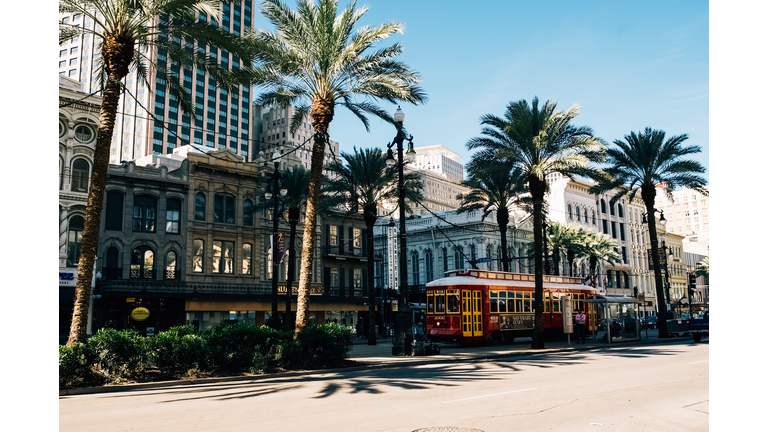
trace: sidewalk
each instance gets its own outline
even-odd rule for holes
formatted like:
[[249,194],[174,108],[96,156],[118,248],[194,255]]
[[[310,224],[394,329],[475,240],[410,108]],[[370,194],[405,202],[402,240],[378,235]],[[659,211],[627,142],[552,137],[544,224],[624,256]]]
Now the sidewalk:
[[305,371],[297,371],[258,375],[206,378],[86,388],[59,390],[59,396],[70,395],[126,391],[163,388],[187,385],[194,385],[236,381],[256,381],[269,378],[310,374],[317,374],[367,369],[373,367],[398,367],[443,362],[480,360],[547,352],[570,351],[667,343],[682,340],[692,340],[690,336],[678,338],[658,339],[658,329],[649,329],[646,336],[646,331],[642,329],[641,340],[613,343],[593,342],[591,336],[587,338],[587,344],[577,344],[573,341],[546,341],[544,349],[531,349],[531,338],[519,338],[512,344],[492,346],[481,346],[463,347],[455,345],[439,344],[442,354],[427,356],[392,356],[392,340],[388,338],[377,339],[377,345],[368,345],[366,339],[355,339],[348,358],[359,364],[348,368]]

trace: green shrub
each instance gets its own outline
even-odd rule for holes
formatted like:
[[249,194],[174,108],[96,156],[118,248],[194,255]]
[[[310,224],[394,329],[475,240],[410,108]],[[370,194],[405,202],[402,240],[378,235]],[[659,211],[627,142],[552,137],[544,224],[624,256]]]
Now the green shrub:
[[[291,333],[275,330],[265,326],[257,326],[253,324],[241,322],[236,324],[222,324],[205,330],[201,333],[207,344],[206,356],[206,364],[216,372],[231,373],[247,372],[265,365],[263,356],[272,351],[272,347],[291,337]],[[256,355],[258,346],[260,355]],[[262,362],[257,367],[256,361]]]
[[97,366],[107,376],[109,381],[114,383],[129,380],[141,381],[148,367],[147,342],[136,330],[123,330],[119,331],[107,328],[102,328],[88,340],[88,346],[95,352]]
[[106,379],[94,369],[95,354],[91,348],[86,344],[80,343],[76,343],[71,346],[59,346],[59,389],[95,386],[102,385]]
[[295,370],[317,369],[342,366],[353,343],[354,337],[350,329],[331,323],[319,325],[311,325],[304,328],[297,338],[289,343],[284,344],[277,354],[281,365],[286,369]]
[[148,338],[148,357],[160,370],[161,376],[178,378],[187,374],[189,370],[207,370],[205,350],[206,346],[205,340],[195,331],[194,327],[187,325],[174,327],[165,332],[161,332],[152,338]]

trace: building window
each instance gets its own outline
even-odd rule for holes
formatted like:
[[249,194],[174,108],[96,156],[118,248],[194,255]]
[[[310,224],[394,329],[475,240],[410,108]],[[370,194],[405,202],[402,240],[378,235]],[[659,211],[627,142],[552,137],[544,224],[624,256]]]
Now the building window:
[[148,196],[139,196],[134,198],[133,225],[133,232],[155,232],[156,210],[156,199]]
[[213,241],[213,263],[212,272],[214,273],[233,274],[234,243],[225,241]]
[[605,199],[601,199],[600,201],[601,211],[602,213],[606,213],[606,204],[604,200]]
[[592,212],[592,224],[595,225],[596,225],[596,217],[594,209]]
[[253,204],[250,199],[246,199],[243,204],[243,226],[253,226]]
[[203,273],[204,253],[204,241],[200,239],[195,239],[193,243],[193,250],[192,269],[194,273]]
[[611,221],[611,234],[612,238],[616,239],[617,237],[616,223],[613,221]]
[[198,192],[195,197],[195,220],[201,221],[205,221],[205,217],[206,197],[202,192]]
[[166,220],[166,233],[173,234],[179,234],[180,230],[180,218],[181,202],[176,199],[167,199]]
[[242,270],[242,274],[247,275],[252,275],[252,245],[248,243],[243,244]]
[[608,227],[607,220],[602,220],[603,235],[604,234],[608,234]]
[[88,143],[93,140],[95,135],[93,131],[89,126],[83,125],[78,125],[75,129],[75,139],[79,142],[84,143]]
[[335,225],[330,225],[329,228],[329,234],[328,238],[330,247],[331,246],[336,246],[338,243],[338,227]]
[[107,249],[105,267],[102,272],[104,279],[110,280],[121,279],[122,276],[120,271],[119,260],[119,252],[117,248],[113,246]]
[[84,229],[84,218],[80,216],[75,216],[70,218],[68,226],[69,233],[68,233],[67,256],[67,266],[70,267],[78,266],[80,253],[82,237],[82,233]]
[[570,204],[568,204],[567,208],[569,220],[573,220],[572,208]]
[[107,194],[105,225],[105,230],[122,231],[123,227],[122,217],[123,215],[123,194],[118,191],[109,191]]
[[443,261],[443,272],[448,271],[448,264],[447,249],[445,248],[442,249]]
[[433,255],[430,249],[425,252],[425,258],[426,282],[434,281],[434,270]]
[[490,259],[492,260],[488,262],[488,270],[493,271],[494,266],[493,265],[491,248],[489,245],[486,249],[486,258]]
[[87,161],[81,158],[74,161],[72,165],[72,179],[71,190],[78,192],[88,192],[89,172],[89,165]]
[[154,251],[146,246],[143,246],[133,250],[131,261],[131,268],[130,277],[134,279],[154,279]]
[[417,253],[413,253],[412,256],[411,262],[412,276],[412,284],[416,285],[420,284],[419,277],[419,268],[418,257]]
[[462,254],[463,250],[462,246],[457,248],[455,249],[454,254],[454,268],[460,270],[464,271],[464,258]]
[[618,216],[622,218],[624,217],[623,208],[621,204],[619,204],[618,207]]
[[230,194],[216,194],[214,201],[214,222],[218,222],[230,224],[234,224],[234,207],[235,197]]
[[580,208],[577,206],[575,209],[576,216],[576,220],[580,222],[581,220]]
[[172,280],[177,279],[176,264],[176,260],[177,256],[175,252],[171,251],[167,253],[166,262],[165,279]]
[[609,204],[610,208],[610,213],[611,215],[615,215],[615,209],[614,204],[610,203],[612,204]]

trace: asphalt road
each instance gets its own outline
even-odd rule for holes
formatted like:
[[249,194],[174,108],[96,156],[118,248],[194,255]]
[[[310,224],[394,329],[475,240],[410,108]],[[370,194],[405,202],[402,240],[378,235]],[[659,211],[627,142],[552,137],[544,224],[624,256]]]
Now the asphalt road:
[[61,431],[317,431],[340,432],[369,431],[410,431],[440,427],[471,428],[482,431],[597,430],[628,431],[700,431],[709,429],[709,343],[695,344],[685,341],[655,345],[602,348],[585,351],[544,353],[478,362],[448,362],[417,366],[361,370],[126,392],[63,396],[59,400],[59,425]]

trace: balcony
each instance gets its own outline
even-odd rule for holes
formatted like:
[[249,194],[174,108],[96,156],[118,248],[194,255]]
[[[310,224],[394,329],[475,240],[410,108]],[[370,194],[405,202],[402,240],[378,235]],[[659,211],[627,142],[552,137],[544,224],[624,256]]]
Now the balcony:
[[360,299],[364,299],[368,298],[368,291],[367,287],[360,287],[346,286],[326,284],[324,291],[324,295],[328,297],[343,298]]
[[334,257],[344,259],[351,258],[358,259],[363,261],[367,261],[367,257],[364,248],[354,248],[353,247],[351,251],[348,246],[330,245],[325,245],[322,250],[323,254],[323,257]]
[[187,283],[171,280],[130,279],[98,280],[95,291],[100,294],[117,293],[140,293],[174,295],[181,297],[190,295],[199,296],[252,296],[256,295],[263,296],[271,295],[272,289],[269,281],[252,284],[202,283]]

